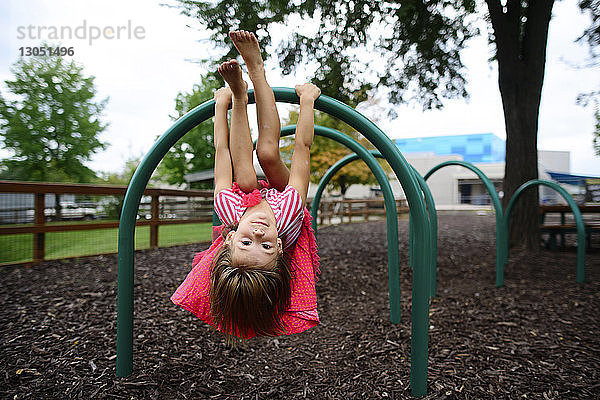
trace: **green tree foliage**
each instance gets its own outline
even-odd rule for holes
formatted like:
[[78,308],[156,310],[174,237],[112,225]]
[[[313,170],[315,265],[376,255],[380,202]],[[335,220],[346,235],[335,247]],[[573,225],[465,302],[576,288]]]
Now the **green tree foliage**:
[[[583,13],[588,13],[591,19],[591,25],[584,32],[578,40],[587,42],[590,49],[591,61],[589,67],[597,67],[600,63],[600,53],[597,53],[598,46],[600,45],[600,0],[579,0],[579,7]],[[598,106],[600,95],[600,91],[597,87],[595,90],[585,93],[579,95],[577,101],[579,105],[587,106],[590,102],[594,103],[595,129],[593,135],[593,144],[596,155],[600,156],[600,113]]]
[[389,89],[388,96],[391,103],[400,103],[412,98],[422,103],[425,108],[442,107],[441,98],[467,96],[460,52],[467,40],[478,32],[470,24],[468,16],[475,11],[475,0],[459,0],[455,1],[435,0],[426,2],[411,0],[378,2],[367,0],[344,1],[318,0],[293,2],[285,1],[249,0],[213,1],[178,0],[184,14],[197,19],[211,32],[211,39],[227,51],[218,62],[238,55],[227,35],[230,30],[241,29],[256,32],[265,58],[270,55],[266,51],[272,40],[269,28],[275,24],[284,24],[298,18],[311,19],[318,28],[316,32],[305,33],[293,26],[287,29],[289,37],[279,44],[275,53],[286,75],[292,73],[298,65],[313,63],[316,67],[312,82],[321,88],[323,94],[331,96],[353,106],[367,99],[369,91],[376,86],[382,86]]
[[[185,182],[184,175],[191,173],[213,168],[214,162],[214,151],[213,136],[214,126],[212,120],[207,120],[192,129],[173,146],[165,156],[158,167],[156,174],[157,178],[170,184],[181,184]],[[191,92],[180,92],[175,99],[175,115],[171,117],[176,120],[195,107],[213,98],[213,94],[216,89],[222,86],[222,82],[213,75],[209,75],[202,77],[201,83],[194,86]],[[196,183],[193,188],[201,188],[212,187],[210,183]]]
[[590,26],[586,29],[578,40],[587,41],[592,51],[592,56],[597,59],[598,54],[594,52],[600,44],[600,0],[580,0],[578,3],[581,11],[589,14],[591,21]]
[[[124,164],[122,170],[119,172],[106,172],[100,173],[101,176],[97,179],[97,183],[100,183],[114,185],[120,185],[124,186],[128,185],[136,170],[141,161],[141,157],[130,157]],[[102,200],[105,214],[108,219],[119,219],[121,214],[124,200],[124,195],[119,196],[102,196]],[[151,179],[149,187],[152,183],[152,179]]]
[[95,182],[99,183],[115,185],[128,185],[134,173],[141,161],[141,157],[131,157],[127,160],[126,160],[122,169],[120,172],[101,172],[99,177]]
[[594,113],[595,119],[595,129],[593,135],[594,135],[593,144],[596,156],[600,156],[600,110],[597,106]]
[[89,182],[94,179],[95,173],[85,165],[92,155],[107,146],[97,137],[108,126],[101,122],[100,118],[108,100],[95,101],[94,76],[84,76],[83,67],[74,62],[61,57],[34,57],[19,59],[11,68],[15,80],[4,81],[9,93],[0,95],[0,140],[4,148],[13,153],[10,157],[1,161],[2,177],[8,179],[34,181]]

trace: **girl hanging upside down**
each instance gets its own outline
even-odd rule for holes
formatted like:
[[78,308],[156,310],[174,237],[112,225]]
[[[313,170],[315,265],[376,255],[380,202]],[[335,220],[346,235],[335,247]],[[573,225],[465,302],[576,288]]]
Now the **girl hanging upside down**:
[[[318,257],[314,234],[310,226],[311,218],[305,207],[309,181],[310,149],[314,134],[314,103],[321,91],[314,85],[306,84],[295,86],[300,100],[300,110],[290,171],[279,156],[280,123],[273,92],[266,80],[264,66],[257,40],[253,33],[242,31],[230,32],[230,37],[244,60],[254,87],[259,133],[256,149],[259,161],[269,183],[258,182],[252,160],[253,147],[247,115],[247,83],[243,80],[240,67],[236,59],[224,63],[217,69],[229,86],[215,91],[214,143],[215,147],[215,169],[214,208],[225,228],[208,249],[195,257],[192,270],[171,298],[174,303],[191,312],[224,334],[229,343],[238,338],[247,339],[254,336],[270,336],[298,333],[317,325],[319,321],[316,306],[315,282],[319,271]],[[230,130],[227,121],[227,109],[232,105]]]

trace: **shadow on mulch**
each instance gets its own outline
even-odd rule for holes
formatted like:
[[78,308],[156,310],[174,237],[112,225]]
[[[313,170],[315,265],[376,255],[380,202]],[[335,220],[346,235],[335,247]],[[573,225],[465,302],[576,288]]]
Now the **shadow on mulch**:
[[[190,246],[136,252],[134,373],[124,380],[115,377],[116,295],[116,256],[103,256],[67,261],[55,261],[28,268],[12,267],[1,269],[0,397],[8,399],[201,399],[205,398],[286,399],[306,398],[317,399],[410,398],[410,272],[407,259],[408,221],[400,221],[402,323],[393,326],[388,319],[387,266],[385,223],[380,221],[322,228],[318,236],[323,269],[318,288],[321,325],[305,333],[287,337],[251,339],[245,346],[229,349],[221,338],[189,313],[172,304],[168,298],[188,273],[193,253],[203,249]],[[600,315],[600,254],[591,251],[587,258],[587,283],[575,283],[576,253],[543,251],[537,254],[512,250],[503,288],[494,288],[494,217],[485,216],[443,216],[439,216],[438,295],[431,303],[428,399],[523,399],[591,399],[600,397],[600,341],[598,332]]]

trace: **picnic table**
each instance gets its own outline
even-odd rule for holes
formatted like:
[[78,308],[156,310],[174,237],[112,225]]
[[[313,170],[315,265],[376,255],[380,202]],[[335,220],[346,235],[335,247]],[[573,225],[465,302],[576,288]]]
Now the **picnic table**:
[[[552,250],[556,250],[558,246],[557,239],[560,236],[560,246],[565,248],[565,235],[568,233],[574,233],[577,231],[571,208],[567,205],[542,205],[540,208],[540,215],[541,221],[540,230],[542,234],[549,234],[548,240],[545,242],[546,246]],[[578,206],[583,218],[584,222],[586,237],[587,247],[591,248],[592,233],[596,233],[600,232],[600,204],[593,204],[589,205],[580,205]],[[550,214],[560,214],[560,221],[548,221],[546,217]]]

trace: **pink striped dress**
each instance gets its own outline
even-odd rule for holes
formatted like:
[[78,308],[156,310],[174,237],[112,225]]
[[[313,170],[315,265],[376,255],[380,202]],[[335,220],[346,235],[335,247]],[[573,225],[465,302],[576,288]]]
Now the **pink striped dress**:
[[[247,208],[263,198],[269,202],[276,217],[278,232],[284,245],[284,251],[289,257],[291,269],[294,273],[290,308],[284,313],[282,317],[287,335],[303,332],[319,324],[315,284],[319,273],[319,258],[317,252],[316,240],[311,225],[311,217],[307,209],[303,207],[300,195],[293,187],[289,186],[282,192],[267,188],[256,190],[250,194],[243,194],[234,183],[234,188],[223,190],[215,196],[215,211],[225,226],[237,223]],[[212,245],[206,250],[196,255],[192,263],[192,269],[184,281],[170,298],[174,303],[191,312],[207,324],[214,326],[210,314],[209,292],[210,284],[210,268],[212,260],[223,244],[223,235],[219,234],[223,227],[214,228]],[[246,339],[255,335],[249,335]]]
[[235,183],[232,189],[224,189],[217,194],[214,200],[215,211],[222,223],[227,226],[237,224],[248,207],[252,203],[256,203],[262,198],[268,202],[274,212],[278,236],[282,239],[284,252],[293,246],[300,234],[304,215],[303,210],[303,206],[301,197],[297,190],[291,186],[287,186],[282,193],[273,188],[267,188],[263,187],[260,191],[256,190],[249,194],[244,194]]

